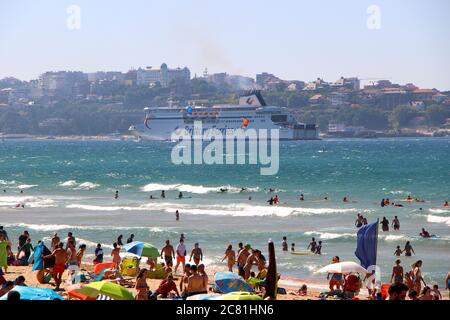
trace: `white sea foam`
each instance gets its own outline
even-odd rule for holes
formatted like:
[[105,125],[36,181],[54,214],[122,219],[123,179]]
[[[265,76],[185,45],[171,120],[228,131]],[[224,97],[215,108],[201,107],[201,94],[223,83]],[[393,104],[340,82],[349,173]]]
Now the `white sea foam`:
[[66,187],[70,187],[78,185],[76,184],[78,183],[74,180],[69,180],[61,183],[59,183],[59,186]]
[[70,204],[66,206],[66,208],[71,209],[79,209],[91,211],[117,211],[121,210],[130,211],[138,211],[149,210],[142,207],[138,207],[118,206],[99,206],[95,205],[75,204]]
[[[84,244],[88,247],[96,248],[95,247],[97,246],[98,242],[95,242],[88,240],[77,237],[76,236],[76,240],[77,246]],[[101,246],[105,248],[111,248],[112,250],[113,246],[112,245],[106,244],[101,243]]]
[[39,186],[35,184],[31,185],[26,184],[22,184],[20,185],[19,185],[15,188],[22,189],[28,189],[33,188]]
[[27,208],[28,207],[41,208],[50,207],[54,207],[56,206],[55,201],[49,198],[38,197],[32,196],[0,196],[0,207],[14,207],[18,204],[25,204]]
[[16,181],[14,180],[10,181],[4,180],[0,180],[0,184],[3,185],[12,185],[16,184]]
[[355,234],[347,233],[332,233],[326,232],[312,231],[308,231],[304,233],[306,234],[304,235],[310,235],[318,237],[321,239],[332,240],[332,239],[345,238],[352,238],[356,237],[356,232]]
[[[226,185],[214,187],[206,187],[201,185],[179,184],[166,184],[150,183],[141,188],[142,191],[147,192],[166,190],[166,191],[171,190],[175,190],[183,192],[195,193],[196,194],[204,194],[212,192],[220,192],[220,189],[227,189],[227,192],[232,193],[236,193],[241,192],[242,188],[229,185]],[[259,187],[250,187],[245,190],[251,192],[255,192],[259,191]]]
[[393,190],[388,192],[391,194],[396,194],[394,195],[401,194],[410,194],[410,192],[409,191],[397,190]]
[[445,217],[432,215],[428,215],[427,217],[427,221],[433,223],[440,223],[445,224],[449,226],[450,226],[450,217]]
[[[228,205],[222,205],[202,206],[204,205],[188,208],[190,207],[179,208],[177,209],[182,209],[182,213],[185,213],[201,215],[201,214],[208,215],[214,215],[218,216],[222,215],[235,216],[274,216],[285,217],[293,215],[315,215],[354,212],[358,211],[355,209],[346,209],[324,208],[308,208],[298,207],[276,206],[264,206],[240,204],[232,204]],[[174,208],[173,207],[165,210],[168,212],[172,212]]]
[[30,229],[38,231],[47,231],[70,230],[95,230],[99,231],[106,230],[133,230],[137,229],[142,230],[147,230],[151,232],[157,233],[171,230],[170,228],[154,227],[146,228],[148,227],[139,227],[133,226],[129,227],[117,226],[78,226],[62,224],[38,224],[16,223],[10,223],[8,224],[4,224],[5,227],[16,227],[26,229]]
[[26,229],[30,229],[40,231],[57,231],[63,229],[73,229],[77,227],[61,224],[35,224],[19,223],[17,224],[7,224],[4,226],[11,227],[18,227]]
[[437,213],[439,214],[444,213],[448,213],[450,210],[450,209],[442,209],[434,208],[430,208],[429,211],[433,213]]
[[410,238],[405,235],[379,235],[379,238],[384,239],[386,241],[395,241],[404,240],[406,241],[410,239]]
[[91,211],[117,211],[121,210],[128,211],[162,211],[172,213],[176,210],[180,210],[181,213],[196,215],[231,216],[274,216],[285,217],[293,215],[302,215],[300,216],[344,213],[357,212],[358,210],[354,208],[312,208],[281,206],[268,206],[241,204],[215,205],[204,205],[182,204],[164,202],[160,203],[155,202],[136,206],[107,206],[80,204],[70,204],[65,207],[69,209],[79,209]]
[[88,190],[96,188],[100,186],[101,185],[91,182],[83,182],[85,183],[81,183],[77,188],[74,189],[79,189]]

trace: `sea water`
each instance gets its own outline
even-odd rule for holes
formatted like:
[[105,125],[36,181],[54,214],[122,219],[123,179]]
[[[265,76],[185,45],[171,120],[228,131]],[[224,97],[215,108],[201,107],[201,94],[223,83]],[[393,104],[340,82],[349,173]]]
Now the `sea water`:
[[[446,138],[405,138],[401,139],[362,139],[307,141],[286,141],[280,143],[280,167],[277,176],[261,176],[259,165],[173,165],[170,157],[174,142],[22,140],[7,140],[0,144],[0,222],[14,241],[23,230],[29,230],[34,244],[41,238],[48,245],[53,232],[58,232],[63,239],[72,230],[79,244],[84,243],[88,246],[87,258],[92,259],[95,245],[100,242],[105,249],[105,257],[109,257],[109,249],[120,233],[126,238],[133,232],[135,239],[149,242],[160,248],[167,238],[176,244],[181,233],[185,235],[188,248],[198,241],[204,252],[206,266],[225,265],[220,261],[229,242],[237,249],[238,242],[249,243],[267,255],[267,240],[275,241],[278,271],[283,275],[323,280],[325,275],[315,274],[316,270],[329,263],[335,254],[343,260],[358,261],[354,254],[356,243],[355,217],[357,213],[364,215],[370,223],[385,216],[391,221],[396,214],[401,222],[401,231],[379,232],[378,261],[384,281],[389,280],[396,246],[404,247],[406,241],[410,241],[416,253],[412,258],[401,257],[406,270],[416,259],[424,260],[423,273],[426,281],[442,285],[450,266],[450,208],[440,206],[446,200],[450,200],[450,140]],[[304,251],[312,237],[323,242],[322,256],[299,256],[281,252],[282,236],[287,236],[289,244],[294,243],[297,251]],[[397,202],[409,196],[425,199],[424,203],[399,202],[405,207],[379,207],[382,197]],[[419,234],[422,226],[438,237],[431,239],[421,239]],[[277,193],[280,205],[270,206],[266,201]],[[159,199],[161,190],[166,190],[166,199]],[[19,203],[25,203],[25,209],[12,208]],[[180,221],[175,220],[175,210],[180,211]],[[119,199],[114,199],[115,190],[119,190]],[[344,196],[350,198],[348,203],[341,202]],[[304,194],[305,201],[299,201],[299,194]],[[226,188],[229,192],[221,193],[219,188]],[[177,199],[180,190],[185,198]]]

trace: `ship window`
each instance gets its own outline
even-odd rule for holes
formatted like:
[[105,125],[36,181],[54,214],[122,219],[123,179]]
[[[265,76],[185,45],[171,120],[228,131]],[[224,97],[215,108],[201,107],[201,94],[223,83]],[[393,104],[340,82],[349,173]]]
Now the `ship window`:
[[287,115],[272,115],[271,118],[272,121],[275,122],[286,122],[287,120]]

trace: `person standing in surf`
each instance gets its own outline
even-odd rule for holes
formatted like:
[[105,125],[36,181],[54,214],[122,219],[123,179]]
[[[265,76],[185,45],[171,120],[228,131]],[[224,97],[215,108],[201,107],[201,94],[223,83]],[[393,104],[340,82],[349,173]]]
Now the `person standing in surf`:
[[400,229],[400,222],[397,216],[395,216],[392,222],[392,225],[395,231],[399,231]]
[[194,264],[198,266],[201,260],[202,262],[203,258],[203,254],[202,250],[199,246],[199,243],[195,243],[194,246],[194,247],[191,253],[189,261],[191,262],[192,258],[194,259]]
[[177,209],[175,213],[176,219],[176,221],[179,221],[180,215],[178,210]]
[[117,239],[117,245],[122,246],[123,246],[122,240],[123,236],[121,233]]
[[282,246],[282,251],[288,251],[288,246],[287,237],[285,236],[283,237]]
[[382,226],[382,231],[384,232],[388,232],[389,230],[389,222],[386,217],[383,217],[382,221],[380,223]]
[[309,244],[307,248],[307,250],[310,249],[312,253],[314,253],[316,249],[317,245],[315,238],[313,237],[311,242]]
[[415,256],[415,252],[413,248],[410,243],[410,241],[407,241],[405,245],[404,249],[402,253],[404,252],[405,254],[405,256],[410,257],[412,256],[411,251]]

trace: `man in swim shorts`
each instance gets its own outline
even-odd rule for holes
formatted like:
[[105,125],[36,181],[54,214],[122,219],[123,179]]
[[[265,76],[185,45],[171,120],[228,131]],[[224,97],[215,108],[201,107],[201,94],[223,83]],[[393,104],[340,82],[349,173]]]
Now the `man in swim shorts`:
[[185,257],[187,253],[186,250],[186,249],[183,238],[182,240],[181,238],[180,241],[176,248],[176,265],[174,271],[174,273],[176,273],[179,265],[181,262],[183,270],[184,270],[185,266]]
[[250,253],[249,251],[251,248],[250,244],[246,244],[244,248],[239,252],[237,258],[238,274],[243,277],[245,274],[244,266],[245,266],[247,259],[250,255]]
[[161,258],[164,258],[166,265],[166,267],[172,267],[173,265],[173,258],[175,258],[175,252],[173,246],[171,245],[169,240],[166,240],[166,245],[162,248],[161,253]]
[[46,256],[42,255],[43,259],[49,258],[51,257],[55,257],[55,264],[52,269],[52,277],[54,278],[56,286],[55,290],[57,291],[60,290],[60,287],[62,276],[65,270],[65,264],[67,260],[68,256],[66,250],[64,250],[64,245],[61,241],[55,250],[49,255]]

